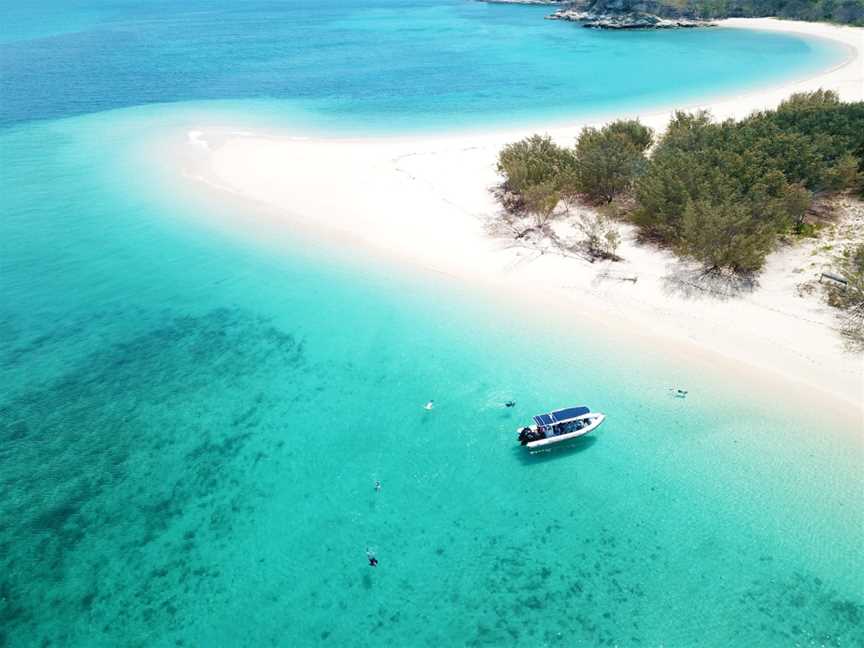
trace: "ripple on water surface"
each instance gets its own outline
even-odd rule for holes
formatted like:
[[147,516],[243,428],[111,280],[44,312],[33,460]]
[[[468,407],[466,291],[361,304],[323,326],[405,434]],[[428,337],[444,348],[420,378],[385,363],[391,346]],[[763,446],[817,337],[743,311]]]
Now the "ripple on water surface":
[[[862,641],[860,448],[841,433],[802,434],[809,422],[717,389],[702,370],[670,365],[658,352],[630,349],[590,331],[549,332],[434,278],[397,278],[389,267],[355,266],[325,248],[281,256],[244,247],[184,223],[185,206],[138,183],[148,175],[130,156],[140,135],[177,123],[172,111],[136,112],[21,128],[3,136],[11,163],[2,180],[9,210],[3,229],[6,296],[0,311],[0,367],[3,371],[0,526],[0,636],[6,645],[370,645],[526,645],[583,643],[593,645],[854,645]],[[527,456],[513,442],[513,431],[530,413],[577,399],[610,413],[599,433],[554,453]],[[667,395],[673,377],[690,388],[685,401]],[[365,562],[367,547],[381,559],[374,571]]]
[[549,7],[515,7],[460,0],[357,0],[337,4],[306,0],[279,3],[257,0],[237,4],[218,0],[148,4],[98,0],[79,6],[58,2],[7,8],[1,39],[0,125],[158,102],[252,99],[280,100],[276,112],[296,127],[326,131],[384,132],[532,123],[676,104],[805,76],[838,63],[848,53],[834,42],[782,34],[730,29],[616,33],[584,29],[573,23],[542,20]]
[[[549,333],[436,278],[400,278],[389,268],[353,265],[333,250],[289,248],[284,256],[246,247],[190,224],[197,209],[158,192],[136,151],[153,132],[198,124],[181,105],[13,127],[2,132],[4,217],[0,221],[3,294],[0,321],[0,646],[293,645],[858,645],[862,644],[861,446],[834,429],[806,435],[814,422],[716,388],[710,369],[676,366],[659,354],[581,330]],[[534,9],[511,11],[469,3],[415,3],[399,11],[384,1],[307,17],[306,22],[262,21],[256,8],[192,2],[189,14],[173,15],[161,4],[120,24],[110,11],[77,21],[78,34],[57,30],[3,44],[3,117],[8,123],[157,100],[283,95],[299,87],[320,123],[412,123],[420,93],[448,116],[460,105],[486,115],[492,101],[530,109],[545,91],[572,107],[572,75],[584,78],[593,68],[570,70],[547,65],[573,46],[570,26],[542,22]],[[576,399],[611,414],[599,433],[553,453],[529,457],[513,444],[513,430],[532,413]],[[390,57],[387,76],[363,66],[333,87],[335,60],[320,78],[317,56],[347,56],[364,44],[357,33],[387,31],[379,47],[419,43],[409,58]],[[808,45],[753,37],[743,51],[765,44],[765,71]],[[441,49],[440,21],[452,21],[459,41],[489,31],[480,50]],[[543,86],[487,91],[522,65],[527,76],[548,70]],[[256,40],[237,42],[240,18],[262,28]],[[578,48],[611,47],[619,36],[588,35]],[[689,387],[687,401],[668,398],[669,382]],[[120,73],[132,59],[141,61],[133,83]],[[59,75],[74,52],[83,67]],[[669,58],[689,37],[670,36]],[[367,547],[381,559],[374,571],[365,561]],[[264,40],[272,49],[254,57],[242,47],[261,47]],[[439,75],[422,66],[433,51]],[[306,30],[306,42],[278,30]],[[418,93],[388,92],[390,82]],[[644,35],[627,44],[648,48]]]

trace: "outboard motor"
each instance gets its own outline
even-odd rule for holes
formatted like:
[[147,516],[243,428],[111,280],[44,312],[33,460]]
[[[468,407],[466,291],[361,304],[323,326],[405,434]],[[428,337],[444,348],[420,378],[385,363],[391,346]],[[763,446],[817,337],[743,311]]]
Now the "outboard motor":
[[534,430],[529,427],[524,427],[520,432],[518,438],[522,446],[527,445],[527,443],[539,440],[543,438],[543,434],[539,431]]

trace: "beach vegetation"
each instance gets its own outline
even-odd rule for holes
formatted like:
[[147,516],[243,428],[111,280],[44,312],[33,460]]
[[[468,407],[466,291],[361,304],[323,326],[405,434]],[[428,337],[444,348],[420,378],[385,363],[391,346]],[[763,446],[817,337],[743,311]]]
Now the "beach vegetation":
[[734,16],[754,17],[773,16],[789,19],[811,21],[823,21],[859,25],[864,24],[864,1],[860,0],[686,0],[693,5],[709,8],[713,6],[723,12],[715,15],[719,17]]
[[[626,205],[624,217],[638,225],[642,239],[650,239],[702,264],[708,269],[749,273],[759,270],[781,235],[811,235],[813,228],[806,220],[814,202],[841,191],[864,192],[864,102],[843,103],[835,92],[822,90],[792,95],[775,109],[757,112],[742,120],[714,121],[708,112],[676,112],[655,145],[653,131],[635,121],[616,121],[600,129],[585,128],[572,150],[555,144],[548,136],[534,136],[507,146],[500,154],[498,168],[505,179],[504,188],[518,196],[520,204],[534,214],[539,227],[551,218],[559,199],[571,201],[576,197],[603,206]],[[605,249],[593,226],[582,228],[596,252]]]
[[645,154],[654,139],[652,130],[636,121],[618,120],[598,130],[590,127],[583,130],[578,139],[575,148],[576,165],[575,186],[578,193],[595,202],[610,203],[614,198],[630,189],[637,176],[643,171],[647,161]]
[[601,129],[601,132],[608,135],[622,135],[642,153],[646,153],[654,141],[654,131],[649,127],[642,124],[637,120],[616,120]]
[[621,241],[621,237],[612,219],[601,211],[585,211],[580,213],[576,225],[585,237],[584,244],[588,253],[594,258],[618,260],[617,249]]
[[813,202],[813,194],[801,184],[793,184],[788,186],[784,200],[783,209],[789,217],[793,224],[794,232],[797,236],[815,236],[818,231],[818,225],[806,222],[806,216]]
[[801,238],[818,238],[821,231],[821,224],[817,222],[806,222],[806,221],[795,227],[794,234]]
[[836,273],[843,277],[847,283],[841,286],[833,285],[828,289],[828,303],[841,310],[841,331],[854,348],[864,348],[864,242],[847,247],[836,263]]
[[773,111],[763,111],[739,121],[714,122],[708,113],[676,113],[648,162],[644,173],[636,181],[636,207],[632,215],[645,237],[653,238],[712,268],[725,268],[741,272],[758,270],[780,234],[791,230],[803,234],[806,215],[815,197],[860,186],[862,161],[856,154],[864,143],[864,103],[842,103],[834,92],[820,91],[794,95]]
[[545,185],[547,191],[550,187],[555,191],[562,191],[569,182],[575,170],[575,159],[572,150],[558,145],[548,136],[534,135],[517,142],[509,144],[499,153],[497,168],[498,172],[505,177],[504,188],[515,195],[523,198],[535,187]]
[[533,217],[536,229],[543,228],[549,221],[553,215],[556,207],[560,200],[560,194],[554,181],[548,180],[538,184],[531,185],[523,192],[523,201],[525,210]]
[[753,218],[750,206],[728,197],[723,199],[702,198],[688,202],[682,215],[681,232],[676,247],[681,254],[701,261],[710,272],[728,269],[737,273],[750,273],[760,269],[774,241],[774,234],[770,223]]
[[580,196],[594,202],[609,203],[617,196],[629,190],[647,162],[646,153],[653,141],[653,130],[634,120],[618,120],[600,129],[586,128],[580,135],[574,147],[570,148],[558,145],[548,136],[534,135],[504,147],[498,157],[497,170],[504,178],[503,189],[511,196],[515,196],[514,207],[529,209],[529,203],[533,206],[538,205],[537,199],[554,191],[560,199],[571,201]]
[[666,17],[683,17],[707,19],[718,19],[732,17],[775,17],[798,20],[829,22],[857,25],[864,25],[864,0],[652,0],[648,3],[644,0],[589,0],[584,8],[596,12],[635,11],[645,11]]

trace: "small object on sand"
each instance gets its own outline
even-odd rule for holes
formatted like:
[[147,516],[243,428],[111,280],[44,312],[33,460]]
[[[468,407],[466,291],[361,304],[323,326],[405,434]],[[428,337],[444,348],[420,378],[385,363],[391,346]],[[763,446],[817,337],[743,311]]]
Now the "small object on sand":
[[377,567],[378,561],[374,554],[371,550],[367,549],[366,553],[369,564],[372,567]]
[[381,484],[380,480],[376,480],[375,485],[374,487],[376,492],[380,492],[381,488]]
[[624,273],[608,271],[606,271],[599,274],[598,278],[610,279],[625,282],[631,282],[636,284],[638,280],[638,275],[629,275]]
[[504,403],[504,405],[506,408],[510,408],[515,407],[516,403],[516,402],[512,400],[508,400],[508,401]]
[[428,411],[431,411],[434,407],[434,400],[430,400],[424,405],[424,409]]

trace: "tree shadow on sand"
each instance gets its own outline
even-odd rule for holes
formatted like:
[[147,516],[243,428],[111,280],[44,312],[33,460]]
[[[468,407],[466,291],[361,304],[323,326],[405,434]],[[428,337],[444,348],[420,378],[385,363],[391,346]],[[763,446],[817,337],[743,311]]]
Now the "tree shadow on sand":
[[504,249],[518,249],[535,253],[534,259],[549,254],[563,257],[576,258],[592,264],[598,259],[589,252],[581,242],[564,241],[547,223],[539,224],[533,222],[522,213],[515,213],[502,209],[483,219],[483,227],[486,234],[500,242]]
[[718,299],[723,301],[742,297],[752,293],[758,286],[758,281],[753,273],[744,274],[713,268],[709,268],[690,262],[678,260],[666,265],[666,274],[661,279],[661,284],[665,293],[689,299],[707,298]]

